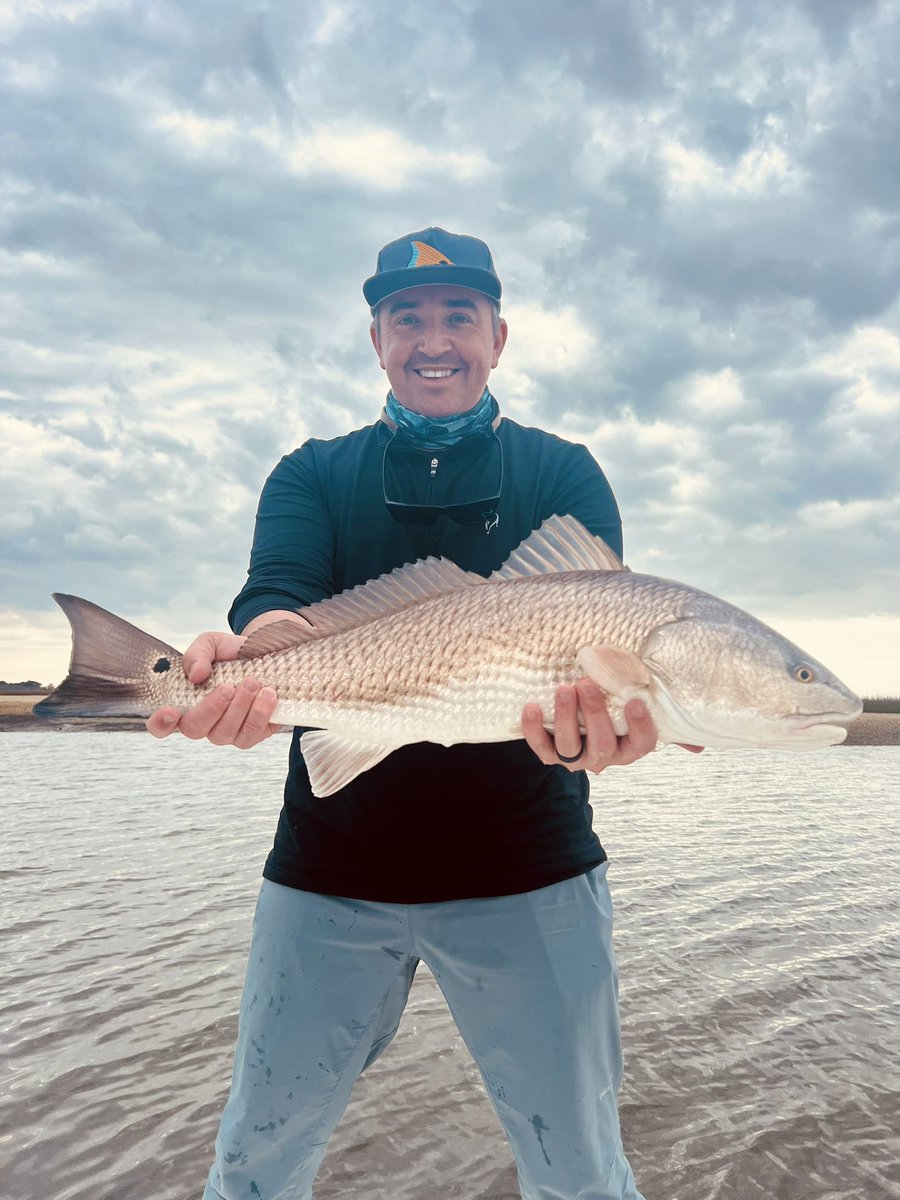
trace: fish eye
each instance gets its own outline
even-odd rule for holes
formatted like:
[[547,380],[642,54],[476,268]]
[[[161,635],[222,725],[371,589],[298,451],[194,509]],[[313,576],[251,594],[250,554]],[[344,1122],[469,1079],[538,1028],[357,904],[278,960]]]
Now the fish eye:
[[793,677],[796,681],[806,683],[814,681],[815,677],[815,673],[811,667],[801,664],[794,669],[793,673]]
[[171,663],[167,658],[161,657],[154,665],[152,669],[156,673],[163,673],[171,669]]

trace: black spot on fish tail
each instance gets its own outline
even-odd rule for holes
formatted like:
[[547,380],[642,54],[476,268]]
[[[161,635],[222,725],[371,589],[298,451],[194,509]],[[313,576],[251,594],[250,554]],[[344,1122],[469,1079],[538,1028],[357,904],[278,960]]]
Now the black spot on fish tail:
[[171,663],[169,659],[162,656],[154,665],[152,669],[156,673],[163,673],[169,671],[171,668]]
[[147,674],[150,664],[156,662],[156,672],[163,670],[159,664],[165,662],[168,669],[181,659],[178,651],[113,614],[82,598],[54,592],[54,598],[63,610],[71,626],[73,643],[68,675],[54,692],[36,706],[34,712],[41,718],[115,716],[147,717],[158,705],[149,699]]

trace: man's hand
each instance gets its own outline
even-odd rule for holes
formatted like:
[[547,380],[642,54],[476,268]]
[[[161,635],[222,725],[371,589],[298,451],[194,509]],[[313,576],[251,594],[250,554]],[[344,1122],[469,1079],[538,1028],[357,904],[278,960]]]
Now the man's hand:
[[[192,740],[206,739],[217,745],[232,745],[243,750],[252,747],[281,729],[281,725],[271,724],[270,719],[277,704],[277,695],[271,687],[261,687],[257,680],[249,677],[236,687],[223,685],[216,689],[183,714],[173,707],[161,707],[146,721],[147,730],[160,739],[178,731]],[[202,684],[209,676],[215,662],[236,660],[245,636],[219,632],[208,632],[197,637],[184,654],[183,668],[191,683]],[[276,611],[264,614],[247,626],[248,633],[274,620],[286,619],[303,620],[295,613]]]
[[[655,749],[657,741],[656,728],[645,705],[639,700],[629,700],[625,710],[630,731],[621,737],[616,734],[607,708],[605,692],[594,682],[585,676],[574,685],[562,685],[556,690],[553,737],[544,727],[542,711],[538,705],[529,703],[523,711],[522,726],[526,741],[541,761],[547,765],[564,765],[571,771],[588,770],[597,774],[611,766],[628,765]],[[579,719],[579,710],[585,729],[583,748]],[[700,747],[684,747],[697,752]]]

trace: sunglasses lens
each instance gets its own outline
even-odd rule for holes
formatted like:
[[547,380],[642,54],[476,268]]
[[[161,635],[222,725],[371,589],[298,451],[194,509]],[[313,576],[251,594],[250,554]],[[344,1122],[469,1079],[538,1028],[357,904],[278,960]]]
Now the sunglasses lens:
[[444,510],[439,507],[423,505],[409,505],[385,499],[385,503],[388,511],[395,521],[402,524],[421,526],[433,524]]

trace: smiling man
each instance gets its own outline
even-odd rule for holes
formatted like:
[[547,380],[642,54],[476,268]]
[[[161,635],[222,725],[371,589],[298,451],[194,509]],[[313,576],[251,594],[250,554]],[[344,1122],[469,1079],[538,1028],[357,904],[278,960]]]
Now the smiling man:
[[[308,1200],[329,1139],[360,1073],[385,1049],[396,1031],[418,963],[425,960],[447,999],[510,1143],[524,1200],[640,1200],[621,1143],[616,1102],[621,1062],[606,855],[593,830],[586,773],[633,762],[656,744],[652,722],[639,701],[628,705],[630,734],[617,739],[597,685],[584,680],[557,691],[552,736],[537,705],[526,706],[521,741],[446,747],[426,742],[403,747],[326,799],[314,798],[295,730],[281,815],[256,910],[232,1083],[203,1200]],[[201,634],[183,658],[193,682],[207,677],[213,661],[235,658],[246,634],[274,620],[303,620],[296,610],[433,553],[487,576],[548,516],[571,514],[621,553],[620,518],[606,478],[586,449],[503,418],[487,382],[507,343],[507,324],[499,315],[501,285],[485,243],[432,226],[388,244],[363,289],[372,313],[371,338],[391,387],[383,413],[375,423],[329,442],[311,440],[277,464],[261,496],[247,581],[229,613],[235,634]],[[162,708],[147,724],[158,737],[173,732],[248,749],[271,734],[275,695],[248,680],[239,689],[221,687],[184,715]]]
[[382,368],[387,372],[394,400],[405,408],[426,416],[445,417],[469,411],[482,397],[490,370],[496,367],[508,334],[506,322],[499,318],[498,308],[486,297],[470,289],[438,284],[409,288],[379,305],[370,331]]

